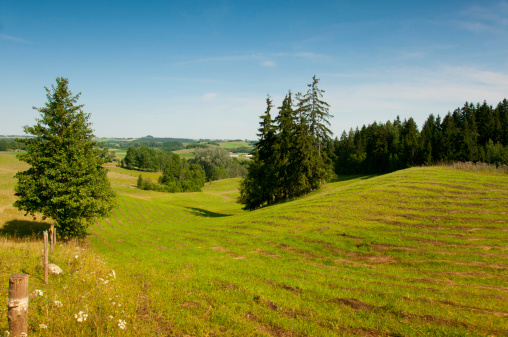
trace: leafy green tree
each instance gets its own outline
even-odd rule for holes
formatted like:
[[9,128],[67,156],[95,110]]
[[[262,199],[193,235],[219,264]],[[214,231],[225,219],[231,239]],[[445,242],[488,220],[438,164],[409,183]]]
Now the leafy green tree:
[[199,164],[203,169],[205,171],[207,180],[217,180],[218,177],[222,176],[221,174],[217,174],[218,171],[215,169],[218,167],[226,170],[229,166],[231,162],[231,158],[228,151],[222,148],[218,147],[208,147],[203,149],[199,148],[195,148],[195,162]]
[[9,144],[6,140],[2,139],[1,141],[0,139],[0,151],[7,151],[9,148]]
[[30,168],[15,175],[18,180],[14,193],[18,197],[13,206],[35,217],[37,213],[42,213],[43,220],[47,217],[54,219],[61,235],[66,238],[84,236],[89,225],[108,215],[116,203],[115,195],[107,178],[107,171],[103,166],[104,160],[99,157],[100,151],[96,149],[97,143],[93,141],[94,137],[89,120],[90,115],[83,112],[83,105],[76,105],[80,94],[74,96],[68,87],[68,79],[59,77],[51,89],[46,88],[48,102],[41,108],[35,108],[42,115],[34,126],[25,126],[23,131],[36,137],[18,140],[27,147],[27,153],[18,155],[18,159],[29,164]]

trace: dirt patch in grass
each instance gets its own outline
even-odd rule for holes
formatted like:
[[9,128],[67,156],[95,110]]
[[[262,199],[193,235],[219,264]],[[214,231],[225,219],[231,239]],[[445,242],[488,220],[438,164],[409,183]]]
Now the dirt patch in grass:
[[210,248],[215,251],[220,251],[224,252],[228,251],[224,248],[219,246],[215,247]]
[[273,258],[281,258],[281,256],[277,254],[270,252],[258,249],[254,252],[256,252],[261,255]]
[[454,320],[434,316],[430,315],[423,315],[394,310],[392,307],[386,306],[379,306],[366,303],[361,301],[357,299],[345,298],[332,298],[331,301],[340,305],[344,305],[352,308],[356,310],[380,311],[389,313],[396,316],[400,318],[404,318],[412,320],[418,320],[424,323],[428,323],[456,327],[472,328],[474,327],[465,323]]
[[388,255],[370,255],[366,256],[356,256],[352,258],[359,261],[363,261],[374,264],[389,264],[398,262],[399,260],[392,256]]
[[244,317],[248,320],[246,321],[254,322],[258,324],[255,328],[256,331],[262,334],[267,336],[284,337],[304,337],[309,336],[303,333],[291,330],[285,329],[273,323],[265,323],[262,318],[253,314],[249,312],[244,314]]
[[372,310],[376,308],[377,308],[377,306],[369,304],[366,303],[356,299],[344,298],[334,298],[330,301],[341,305],[345,305],[357,310],[363,309],[368,310]]
[[291,292],[295,294],[300,294],[302,293],[302,289],[284,284],[280,284],[279,287],[283,289]]
[[492,219],[465,217],[438,216],[429,215],[407,214],[396,214],[396,216],[412,220],[418,220],[422,219],[434,221],[462,221],[467,223],[471,222],[492,223],[508,223],[508,220],[504,219]]

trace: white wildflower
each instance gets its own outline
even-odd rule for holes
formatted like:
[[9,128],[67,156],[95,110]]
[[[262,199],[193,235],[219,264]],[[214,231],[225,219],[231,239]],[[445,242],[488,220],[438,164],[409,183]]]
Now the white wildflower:
[[35,298],[36,297],[41,297],[43,296],[43,292],[41,290],[37,289],[34,291]]
[[114,317],[111,315],[108,316],[109,319],[113,319]]
[[126,328],[126,321],[124,320],[120,320],[119,318],[118,323],[118,325],[121,330],[122,328],[122,330]]
[[84,312],[85,311],[81,311],[77,314],[75,314],[75,319],[76,317],[77,322],[81,322],[86,321],[86,320],[88,316],[89,315]]
[[61,302],[57,300],[55,302],[54,300],[54,305],[59,308],[63,306],[62,302]]
[[116,304],[116,302],[112,302],[112,305],[115,306]]
[[109,275],[109,276],[113,277],[113,279],[116,279],[116,274],[114,270],[113,269]]
[[20,337],[27,337],[27,333],[23,332],[20,334]]
[[63,288],[65,290],[69,287],[66,285],[64,285]]
[[118,307],[121,307],[121,304],[119,302]]
[[47,329],[47,326],[44,324],[39,324],[39,328],[42,329]]
[[77,258],[79,257],[76,253],[75,258],[75,259],[79,259]]

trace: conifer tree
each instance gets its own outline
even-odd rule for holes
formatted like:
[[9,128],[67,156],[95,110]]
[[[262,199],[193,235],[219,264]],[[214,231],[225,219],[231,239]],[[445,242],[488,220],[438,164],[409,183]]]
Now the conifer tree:
[[329,128],[330,124],[329,119],[334,117],[329,112],[329,104],[322,100],[323,94],[325,91],[318,88],[319,79],[314,75],[312,79],[312,83],[308,85],[309,89],[302,99],[302,108],[305,112],[309,125],[309,130],[315,140],[315,144],[318,150],[318,155],[322,157],[323,146],[330,143],[332,133]]
[[276,179],[274,167],[274,154],[275,132],[270,112],[273,105],[271,98],[268,96],[266,100],[267,107],[264,115],[260,116],[261,120],[259,124],[258,135],[259,139],[255,147],[251,165],[249,167],[247,175],[242,181],[240,188],[240,195],[238,202],[245,205],[244,209],[251,210],[261,207],[265,203],[269,205],[274,199],[274,189],[276,185]]
[[100,158],[89,119],[90,115],[83,112],[82,105],[76,105],[80,94],[74,96],[68,87],[68,79],[59,77],[51,90],[46,88],[48,102],[41,108],[33,108],[41,112],[41,117],[34,126],[24,126],[24,132],[35,137],[18,140],[27,147],[27,152],[18,156],[19,160],[31,165],[29,169],[15,174],[18,181],[15,187],[15,195],[19,198],[15,201],[14,206],[35,217],[36,213],[42,213],[43,220],[47,217],[54,219],[59,229],[59,234],[66,238],[84,236],[89,225],[106,216],[116,204],[115,195],[111,188],[106,175],[107,171],[103,166],[104,160]]

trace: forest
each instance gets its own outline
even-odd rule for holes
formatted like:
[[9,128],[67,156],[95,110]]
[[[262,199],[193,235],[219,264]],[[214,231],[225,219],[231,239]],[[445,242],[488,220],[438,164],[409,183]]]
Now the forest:
[[336,138],[333,145],[335,157],[335,173],[340,174],[379,173],[389,172],[414,166],[431,165],[438,163],[459,161],[464,162],[482,162],[499,165],[508,165],[508,101],[505,99],[494,108],[485,102],[475,104],[466,102],[463,107],[450,112],[443,118],[439,116],[429,115],[420,132],[413,118],[402,121],[397,117],[393,122],[379,123],[374,123],[356,130],[342,133],[340,139]]

